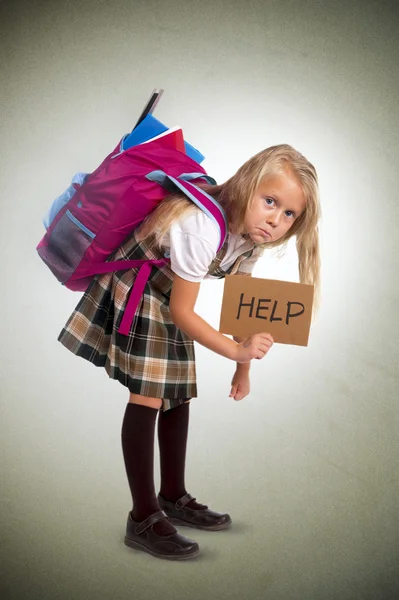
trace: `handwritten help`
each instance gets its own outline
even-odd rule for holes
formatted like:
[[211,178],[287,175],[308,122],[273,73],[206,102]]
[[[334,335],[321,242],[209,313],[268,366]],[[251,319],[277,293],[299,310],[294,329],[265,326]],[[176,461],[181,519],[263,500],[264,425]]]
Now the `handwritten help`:
[[[258,298],[255,305],[256,297],[252,296],[250,302],[244,302],[244,293],[241,293],[238,305],[238,311],[236,316],[236,320],[240,319],[241,312],[244,308],[246,317],[267,320],[271,322],[284,320],[286,325],[289,325],[290,319],[301,316],[304,312],[305,308],[301,302],[291,301],[286,301],[286,307],[280,302],[280,314],[283,313],[283,316],[277,316],[276,313],[279,303],[278,299],[273,301],[271,298]],[[266,316],[260,312],[270,311],[270,307],[271,309],[270,315]],[[273,307],[267,306],[267,304],[273,302]]]

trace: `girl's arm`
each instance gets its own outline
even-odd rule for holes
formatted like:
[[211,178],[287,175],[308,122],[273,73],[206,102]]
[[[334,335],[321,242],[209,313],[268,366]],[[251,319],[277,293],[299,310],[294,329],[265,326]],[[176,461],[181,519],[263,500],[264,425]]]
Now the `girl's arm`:
[[237,343],[216,330],[197,314],[194,311],[195,304],[197,299],[201,283],[188,281],[174,274],[170,302],[170,311],[171,317],[175,325],[189,336],[193,340],[224,357],[232,360],[236,360],[237,350]]
[[[248,373],[250,368],[251,362],[246,362],[248,363],[237,363],[237,370],[241,373]],[[249,277],[252,277],[252,273],[242,272],[238,272],[237,275]],[[238,343],[242,343],[245,339],[240,337],[233,336],[234,341]]]
[[[244,374],[249,373],[251,362],[251,361],[243,363],[238,363],[237,361],[236,367],[237,371]],[[238,344],[243,342],[244,340],[245,342],[245,338],[241,338],[234,336],[233,337],[234,341],[238,343]]]

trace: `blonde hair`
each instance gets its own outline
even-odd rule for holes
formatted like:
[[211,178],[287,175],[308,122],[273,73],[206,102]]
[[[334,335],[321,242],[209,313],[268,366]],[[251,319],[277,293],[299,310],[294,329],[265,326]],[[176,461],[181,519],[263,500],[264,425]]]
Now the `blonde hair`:
[[[243,228],[245,216],[255,197],[256,190],[263,181],[274,175],[287,171],[296,177],[302,188],[306,202],[305,209],[282,238],[274,242],[262,244],[262,248],[266,249],[278,246],[285,248],[289,239],[296,234],[296,243],[300,282],[314,286],[314,309],[318,309],[320,296],[320,259],[318,223],[321,215],[317,174],[313,165],[301,154],[288,144],[282,144],[267,148],[255,155],[242,165],[235,174],[222,185],[212,185],[201,183],[196,184],[217,200],[225,211],[230,232],[234,234],[244,234]],[[199,210],[191,201],[181,194],[174,194],[165,198],[154,211],[146,218],[139,231],[140,240],[152,236],[156,245],[162,245],[162,240],[172,223],[190,211]]]

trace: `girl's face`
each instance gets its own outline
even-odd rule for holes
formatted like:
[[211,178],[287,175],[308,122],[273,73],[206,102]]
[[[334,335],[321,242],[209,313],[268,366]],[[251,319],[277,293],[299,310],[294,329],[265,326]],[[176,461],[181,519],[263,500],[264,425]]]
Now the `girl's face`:
[[288,231],[304,210],[306,202],[303,191],[296,177],[288,169],[280,173],[265,179],[256,190],[252,205],[247,211],[244,223],[245,231],[256,245],[278,240]]

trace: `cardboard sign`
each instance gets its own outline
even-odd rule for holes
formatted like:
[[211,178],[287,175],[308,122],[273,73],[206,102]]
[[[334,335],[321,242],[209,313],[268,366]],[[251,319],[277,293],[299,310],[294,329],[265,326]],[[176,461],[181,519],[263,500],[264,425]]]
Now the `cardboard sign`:
[[314,286],[296,283],[235,275],[226,275],[225,281],[219,332],[239,337],[248,337],[256,333],[270,333],[275,342],[303,346],[307,346],[308,342],[311,320],[314,290]]

